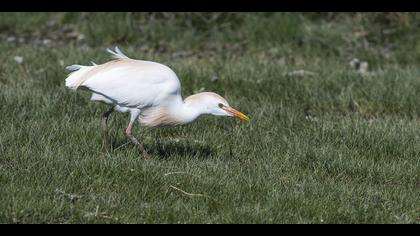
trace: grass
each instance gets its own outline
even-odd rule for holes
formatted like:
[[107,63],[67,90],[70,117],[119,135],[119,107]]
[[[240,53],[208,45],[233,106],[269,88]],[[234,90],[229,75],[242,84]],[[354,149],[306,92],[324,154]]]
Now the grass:
[[[339,14],[290,13],[45,13],[1,13],[0,20],[0,105],[0,223],[420,223],[420,97],[420,75],[419,14],[399,13]],[[131,57],[157,61],[170,65],[178,75],[182,83],[184,96],[203,89],[221,94],[235,107],[252,117],[250,123],[219,117],[203,117],[192,125],[155,130],[136,127],[134,132],[153,156],[150,161],[139,158],[135,147],[128,143],[123,133],[128,121],[128,114],[112,114],[110,118],[113,152],[109,155],[103,154],[100,115],[107,109],[105,105],[89,102],[89,93],[71,91],[64,86],[65,66],[73,63],[88,64],[91,59],[100,64],[110,59],[103,49],[118,45]],[[348,65],[354,56],[369,63],[368,73],[362,75]],[[24,58],[20,64],[14,60],[15,55]],[[304,69],[308,74],[289,73]]]

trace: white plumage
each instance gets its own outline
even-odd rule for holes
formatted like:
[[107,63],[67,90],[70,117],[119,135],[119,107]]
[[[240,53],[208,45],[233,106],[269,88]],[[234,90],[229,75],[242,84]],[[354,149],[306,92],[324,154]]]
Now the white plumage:
[[196,94],[187,98],[183,101],[181,95],[181,84],[176,74],[168,67],[159,63],[148,61],[131,59],[124,55],[117,46],[114,51],[107,49],[115,59],[106,63],[98,65],[92,62],[92,66],[72,65],[66,68],[71,71],[65,82],[66,86],[74,90],[80,88],[92,92],[91,100],[106,103],[112,107],[104,115],[105,146],[108,150],[109,143],[106,123],[109,115],[113,110],[130,113],[130,122],[127,128],[126,133],[132,142],[139,146],[144,155],[147,155],[142,145],[130,134],[135,120],[139,119],[140,123],[146,126],[155,127],[171,126],[179,124],[185,124],[193,121],[201,115],[208,114],[226,116],[234,116],[246,120],[250,118],[230,107],[226,100],[221,96],[211,92],[207,92]]

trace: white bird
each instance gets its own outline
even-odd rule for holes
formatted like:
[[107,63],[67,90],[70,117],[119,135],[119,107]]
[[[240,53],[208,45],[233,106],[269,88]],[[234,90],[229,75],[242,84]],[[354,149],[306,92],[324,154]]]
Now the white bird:
[[130,120],[125,132],[130,141],[139,147],[139,151],[147,158],[148,155],[143,146],[132,134],[132,129],[136,119],[143,125],[149,127],[164,127],[190,123],[202,115],[209,114],[219,116],[234,116],[246,121],[250,120],[247,116],[231,107],[225,99],[216,93],[210,92],[197,93],[183,100],[181,96],[181,84],[176,74],[168,67],[162,64],[149,61],[130,59],[116,47],[114,51],[107,49],[109,53],[113,54],[114,60],[98,65],[92,62],[92,66],[72,65],[66,68],[71,71],[65,81],[65,85],[74,90],[80,88],[92,92],[91,100],[106,103],[111,108],[102,115],[102,120],[104,132],[104,146],[107,152],[110,148],[107,122],[109,115],[114,111],[130,113]]

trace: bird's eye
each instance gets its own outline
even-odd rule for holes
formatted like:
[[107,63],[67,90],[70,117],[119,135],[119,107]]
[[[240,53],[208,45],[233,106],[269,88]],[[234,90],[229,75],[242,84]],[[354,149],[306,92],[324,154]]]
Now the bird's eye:
[[219,108],[223,108],[224,106],[224,105],[220,103],[218,104]]

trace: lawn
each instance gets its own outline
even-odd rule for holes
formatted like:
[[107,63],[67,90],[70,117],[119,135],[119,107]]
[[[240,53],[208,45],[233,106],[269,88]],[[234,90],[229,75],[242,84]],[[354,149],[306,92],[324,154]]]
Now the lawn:
[[[0,13],[0,204],[0,223],[416,223],[420,223],[420,97],[420,14],[403,13],[205,13]],[[148,160],[139,157],[137,150],[123,135],[129,118],[127,113],[112,113],[109,123],[113,151],[109,154],[104,153],[101,114],[107,110],[107,105],[91,102],[89,92],[73,91],[64,86],[67,65],[76,64],[103,63],[111,59],[105,49],[116,45],[132,58],[156,61],[170,66],[180,78],[184,97],[199,91],[214,91],[225,97],[231,105],[249,116],[252,122],[222,117],[202,117],[192,125],[163,129],[134,128],[134,135],[142,141],[152,158]],[[355,58],[361,61],[360,66],[349,63]]]

